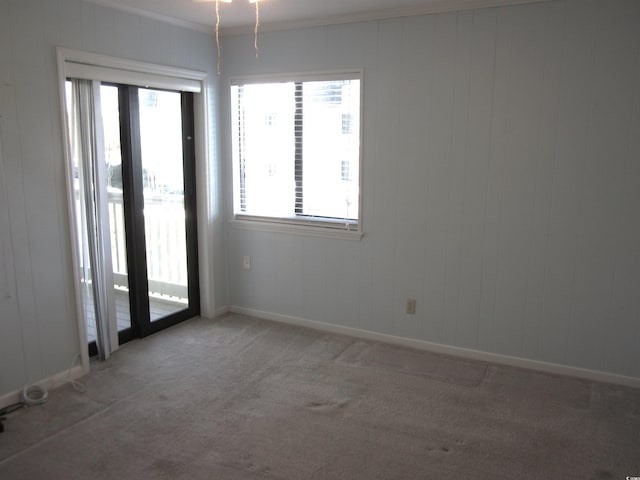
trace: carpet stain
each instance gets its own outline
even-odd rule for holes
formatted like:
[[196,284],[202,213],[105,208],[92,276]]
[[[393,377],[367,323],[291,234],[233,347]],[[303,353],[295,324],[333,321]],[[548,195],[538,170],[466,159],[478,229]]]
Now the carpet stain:
[[449,453],[451,452],[451,448],[447,446],[442,446],[436,447],[432,446],[428,446],[424,448],[427,452],[434,453],[432,452],[441,453]]
[[610,472],[605,470],[598,470],[594,473],[596,473],[595,479],[598,480],[606,480],[613,479],[614,475]]
[[[84,379],[91,389],[84,395],[67,386],[55,390],[46,404],[11,416],[11,430],[0,437],[0,479],[83,479],[322,480],[453,479],[467,476],[476,480],[547,479],[613,480],[636,474],[639,469],[640,389],[631,389],[505,367],[485,365],[399,347],[361,342],[338,336],[333,344],[322,341],[325,335],[300,334],[301,330],[274,326],[247,350],[244,346],[259,335],[259,323],[232,316],[239,336],[228,348],[202,348],[192,354],[194,370],[185,374],[185,358],[175,354],[176,368],[149,368],[157,364],[167,365],[164,336],[159,344],[152,336],[119,351]],[[185,345],[179,333],[186,330],[190,338],[232,337],[226,322],[221,332],[218,323],[186,322],[170,332],[177,349]]]
[[245,469],[252,472],[255,472],[263,474],[267,474],[271,472],[271,468],[267,466],[260,466],[253,463],[250,463],[246,465]]
[[385,344],[359,342],[355,342],[334,360],[337,364],[349,365],[362,368],[372,368],[405,374],[468,387],[477,387],[482,383],[487,375],[487,366],[481,363],[469,361],[447,356]]
[[180,472],[182,465],[179,463],[168,459],[160,458],[154,460],[152,466],[153,470],[157,472],[163,472],[164,475],[170,474],[174,475]]
[[319,402],[315,401],[311,401],[306,404],[306,408],[312,411],[321,412],[325,412],[332,411],[344,408],[348,402],[344,401],[343,402],[327,401]]

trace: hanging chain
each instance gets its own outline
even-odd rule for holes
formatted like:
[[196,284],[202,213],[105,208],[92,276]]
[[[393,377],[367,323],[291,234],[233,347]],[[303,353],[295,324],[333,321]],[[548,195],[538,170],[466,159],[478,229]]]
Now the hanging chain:
[[258,40],[258,31],[260,23],[259,22],[260,18],[259,17],[259,4],[260,0],[255,0],[255,4],[256,18],[254,33],[254,46],[256,54],[256,58],[258,58],[259,53]]
[[[217,75],[220,76],[221,74],[221,50],[219,34],[220,34],[220,0],[215,0],[216,18],[215,30],[215,34],[217,53]],[[255,6],[256,17],[254,31],[254,46],[256,54],[257,59],[259,55],[258,34],[260,23],[259,0],[254,0]]]
[[217,51],[217,75],[220,76],[221,74],[221,52],[219,34],[220,15],[219,8],[219,4],[220,0],[216,0],[216,19],[215,32]]

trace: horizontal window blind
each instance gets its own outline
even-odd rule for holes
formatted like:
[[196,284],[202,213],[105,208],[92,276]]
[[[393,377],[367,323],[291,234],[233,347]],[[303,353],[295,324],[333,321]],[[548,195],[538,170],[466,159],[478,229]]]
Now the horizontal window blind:
[[233,83],[231,89],[233,133],[234,183],[234,211],[236,218],[350,230],[359,230],[360,191],[360,79],[347,75],[343,78],[335,76],[315,80],[307,77],[303,80]]

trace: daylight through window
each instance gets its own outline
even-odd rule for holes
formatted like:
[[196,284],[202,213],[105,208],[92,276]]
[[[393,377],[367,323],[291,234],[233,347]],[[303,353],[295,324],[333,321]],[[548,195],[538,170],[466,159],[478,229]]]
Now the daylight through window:
[[233,82],[231,89],[234,174],[234,212],[236,219],[312,225],[320,227],[359,231],[360,189],[360,73],[299,81]]

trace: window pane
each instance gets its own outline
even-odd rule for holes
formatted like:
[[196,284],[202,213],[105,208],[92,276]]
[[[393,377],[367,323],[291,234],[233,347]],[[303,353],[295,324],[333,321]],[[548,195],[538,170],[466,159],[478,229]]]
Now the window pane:
[[239,159],[236,166],[240,171],[239,192],[237,211],[253,215],[276,216],[290,216],[295,214],[293,201],[295,189],[294,172],[294,83],[281,83],[279,84],[257,84],[234,87],[239,126],[236,135]]
[[303,113],[304,117],[303,134],[303,214],[308,215],[346,219],[358,219],[358,207],[359,129],[359,80],[354,80],[309,82],[304,83]]
[[156,321],[171,314],[188,308],[189,297],[188,292],[187,250],[185,226],[185,216],[181,93],[173,91],[163,91],[139,88],[138,92],[139,103],[141,157],[143,176],[145,238],[150,310],[150,321]]

